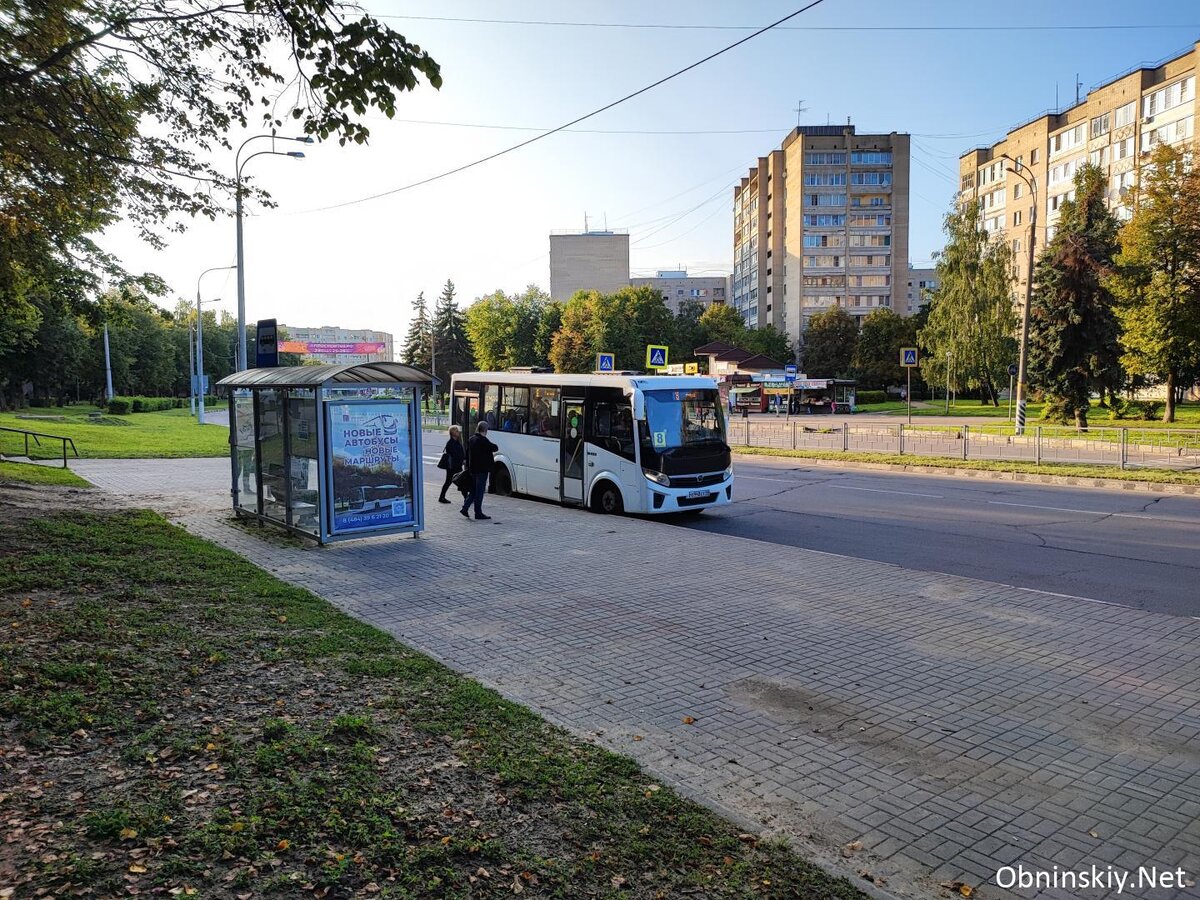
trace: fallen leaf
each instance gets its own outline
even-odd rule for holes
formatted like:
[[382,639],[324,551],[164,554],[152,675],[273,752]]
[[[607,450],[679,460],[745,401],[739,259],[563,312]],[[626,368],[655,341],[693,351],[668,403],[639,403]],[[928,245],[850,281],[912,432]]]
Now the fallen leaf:
[[624,877],[619,875],[616,875],[611,878],[611,883],[614,888],[620,888],[626,883],[626,879]]
[[204,767],[204,771],[211,772],[219,770],[219,764],[214,762]]
[[696,719],[689,715],[682,718],[682,723],[687,725],[691,725],[695,723]]
[[278,843],[276,849],[282,851],[286,851],[290,846],[289,840],[285,839],[281,839]]
[[634,735],[633,738],[634,741],[637,742],[643,741],[644,739],[642,735]]
[[120,838],[123,840],[129,840],[137,837],[138,833],[137,830],[127,826],[120,831]]
[[277,620],[281,623],[286,623],[288,620],[286,615],[280,615]]
[[208,742],[205,747],[205,750],[209,752],[217,750],[217,744],[210,742]]
[[136,863],[129,865],[128,870],[130,873],[139,874],[144,873],[147,871],[146,867]]
[[842,857],[849,858],[855,853],[863,849],[863,845],[861,841],[856,840],[844,846],[841,851]]
[[245,827],[244,823],[240,821],[234,821],[230,826],[231,831],[237,833],[243,831]]

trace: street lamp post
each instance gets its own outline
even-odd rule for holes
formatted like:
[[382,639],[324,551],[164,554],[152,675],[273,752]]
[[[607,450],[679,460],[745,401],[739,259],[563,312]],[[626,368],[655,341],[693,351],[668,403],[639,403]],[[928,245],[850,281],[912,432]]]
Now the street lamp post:
[[252,141],[262,138],[271,138],[273,148],[275,140],[282,140],[310,144],[314,142],[311,136],[293,137],[283,137],[271,134],[254,135],[242,142],[235,155],[235,201],[238,309],[238,339],[236,357],[236,367],[239,372],[247,369],[246,338],[246,322],[244,276],[243,213],[241,180],[243,167],[252,159],[260,155],[271,155],[286,156],[299,159],[304,158],[304,153],[300,151],[282,152],[273,149],[250,154],[244,161],[240,157],[243,148]]
[[949,414],[950,398],[950,379],[951,357],[951,351],[946,351],[946,375],[945,400],[945,412],[947,416]]
[[197,328],[196,349],[196,362],[197,378],[196,391],[198,395],[197,418],[198,424],[204,425],[205,411],[205,393],[203,365],[203,341],[202,318],[200,284],[203,276],[212,272],[232,269],[236,266],[221,266],[208,268],[198,275],[196,293]]
[[1030,234],[1028,242],[1028,265],[1023,306],[1016,391],[1017,395],[1015,433],[1019,435],[1024,433],[1026,421],[1027,387],[1027,367],[1031,297],[1034,268],[1038,203],[1036,179],[1033,175],[1026,176],[1022,171],[1024,167],[1006,154],[1001,154],[1002,158],[1007,159],[1014,166],[1008,170],[1020,178],[1030,189],[1032,204],[1030,216]]

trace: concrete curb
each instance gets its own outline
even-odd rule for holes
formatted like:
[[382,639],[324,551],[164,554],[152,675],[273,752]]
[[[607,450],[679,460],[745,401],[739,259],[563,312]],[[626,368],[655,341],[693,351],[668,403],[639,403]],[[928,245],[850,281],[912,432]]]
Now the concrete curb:
[[766,453],[745,454],[733,447],[734,454],[748,460],[762,457],[790,460],[807,465],[822,467],[901,472],[975,479],[1061,485],[1111,490],[1149,492],[1178,495],[1200,496],[1200,484],[1192,485],[1078,476],[1072,476],[933,466],[896,464],[841,460],[835,457],[815,458]]

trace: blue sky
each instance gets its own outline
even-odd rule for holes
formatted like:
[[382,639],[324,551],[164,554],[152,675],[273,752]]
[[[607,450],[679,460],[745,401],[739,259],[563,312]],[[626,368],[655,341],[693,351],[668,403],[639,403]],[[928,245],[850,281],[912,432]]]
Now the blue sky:
[[[295,324],[378,328],[402,335],[417,291],[431,299],[451,277],[464,303],[495,289],[518,290],[531,281],[548,288],[548,235],[551,230],[603,225],[630,229],[635,275],[683,265],[695,274],[729,271],[732,253],[731,186],[758,156],[779,145],[804,103],[803,124],[852,121],[860,131],[901,131],[913,134],[911,249],[914,264],[926,263],[941,243],[940,221],[957,183],[957,155],[1056,104],[1074,100],[1076,74],[1084,91],[1142,63],[1151,63],[1189,48],[1200,36],[1200,8],[1186,0],[1144,3],[1010,0],[998,8],[941,0],[827,0],[788,24],[812,28],[851,25],[861,30],[782,30],[770,32],[684,76],[577,127],[605,132],[738,132],[719,134],[565,132],[457,176],[379,200],[327,212],[307,211],[401,186],[507,147],[536,133],[512,128],[552,128],[662,77],[746,35],[738,30],[563,27],[390,18],[387,22],[429,51],[442,66],[444,86],[404,96],[395,121],[372,117],[370,146],[341,148],[334,143],[306,147],[306,160],[259,158],[247,170],[273,193],[280,206],[246,221],[248,315]],[[375,15],[761,27],[801,6],[795,2],[484,2],[477,0],[364,0]],[[233,223],[197,223],[163,253],[149,251],[125,227],[112,230],[106,243],[134,269],[156,271],[189,300],[201,269],[233,262]],[[204,294],[218,309],[235,310],[234,279],[216,273],[205,280]],[[923,30],[1010,26],[1100,25],[1155,26],[1112,30]]]

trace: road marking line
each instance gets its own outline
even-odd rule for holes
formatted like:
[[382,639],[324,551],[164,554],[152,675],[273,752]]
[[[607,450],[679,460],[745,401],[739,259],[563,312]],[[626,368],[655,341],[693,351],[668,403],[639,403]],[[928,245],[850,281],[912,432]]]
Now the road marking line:
[[938,499],[944,499],[944,495],[937,495],[925,493],[902,491],[877,489],[842,485],[828,485],[828,487],[835,489],[851,490],[858,491],[900,495],[922,497]]
[[1072,513],[1101,516],[1151,520],[1187,525],[1195,525],[1200,523],[1191,520],[1141,514],[1078,509],[989,500],[988,504]]

